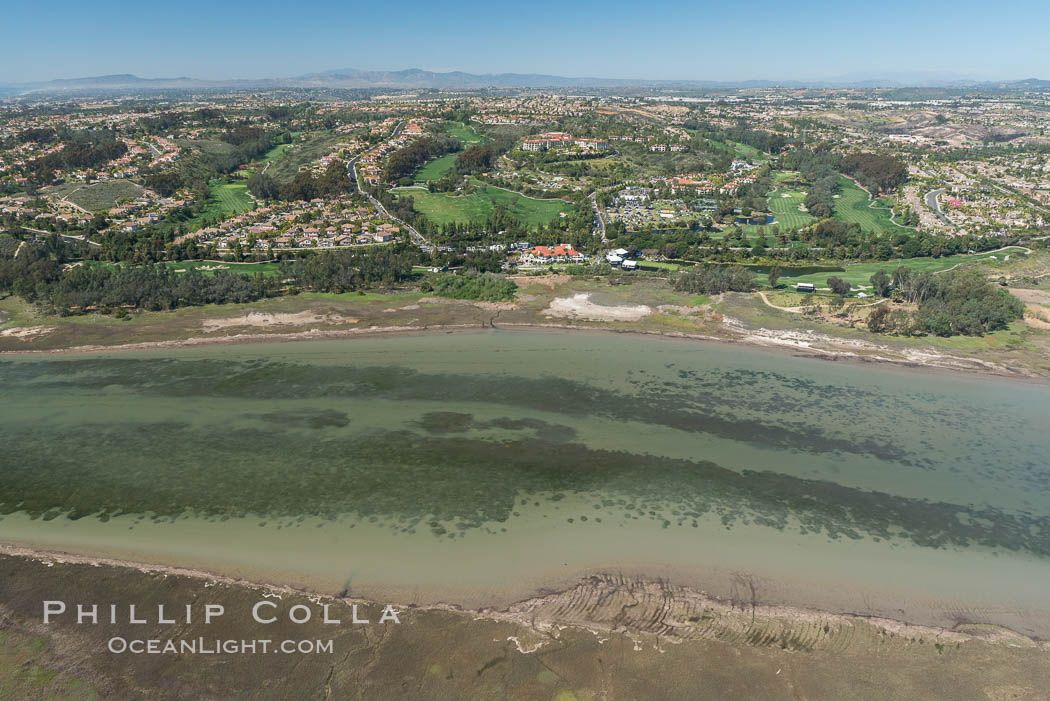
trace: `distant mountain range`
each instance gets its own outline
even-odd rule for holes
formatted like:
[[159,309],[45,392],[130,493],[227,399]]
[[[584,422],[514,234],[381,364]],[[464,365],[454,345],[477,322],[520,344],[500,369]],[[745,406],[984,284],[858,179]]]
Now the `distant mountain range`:
[[0,91],[7,94],[81,92],[96,90],[119,91],[189,89],[344,88],[374,88],[468,90],[488,88],[638,88],[680,90],[771,88],[905,88],[965,88],[1042,90],[1050,89],[1050,81],[1032,78],[1012,81],[986,81],[944,74],[889,75],[883,76],[851,76],[822,80],[750,80],[744,81],[619,79],[507,73],[495,74],[476,74],[461,72],[435,72],[418,69],[394,71],[369,71],[353,69],[339,69],[285,78],[206,80],[187,77],[167,78],[143,78],[128,74],[52,80],[46,82],[0,85]]

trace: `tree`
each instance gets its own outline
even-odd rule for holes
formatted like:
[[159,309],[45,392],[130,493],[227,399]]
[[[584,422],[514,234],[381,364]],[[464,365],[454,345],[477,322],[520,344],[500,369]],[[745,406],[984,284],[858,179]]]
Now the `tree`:
[[843,296],[849,293],[851,289],[850,283],[846,282],[835,276],[827,278],[827,284],[829,288],[834,294]]
[[677,291],[704,294],[718,294],[729,291],[750,291],[755,287],[750,272],[746,269],[740,266],[708,265],[698,265],[675,274],[671,279],[672,287]]
[[892,281],[888,273],[881,269],[871,276],[870,281],[873,286],[875,294],[882,297],[888,296]]
[[771,288],[775,288],[782,272],[781,267],[779,263],[775,263],[770,269],[768,273],[768,280]]
[[499,151],[491,145],[473,146],[459,155],[455,158],[455,170],[462,174],[471,174],[484,171],[491,170],[499,156]]
[[276,182],[270,176],[265,173],[255,173],[249,179],[247,185],[248,190],[256,197],[263,200],[272,199],[277,199],[280,193],[280,189]]
[[874,333],[882,333],[887,329],[888,323],[887,324],[890,308],[884,303],[875,306],[870,312],[866,323],[869,330]]

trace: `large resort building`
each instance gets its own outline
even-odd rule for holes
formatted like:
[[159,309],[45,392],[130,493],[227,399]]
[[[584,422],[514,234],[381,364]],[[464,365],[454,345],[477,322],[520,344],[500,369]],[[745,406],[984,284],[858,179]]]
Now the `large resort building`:
[[526,151],[545,151],[551,148],[559,148],[574,145],[582,149],[592,151],[607,151],[609,146],[608,141],[604,139],[586,138],[573,138],[569,134],[561,132],[551,132],[536,135],[530,138],[523,139],[521,148]]

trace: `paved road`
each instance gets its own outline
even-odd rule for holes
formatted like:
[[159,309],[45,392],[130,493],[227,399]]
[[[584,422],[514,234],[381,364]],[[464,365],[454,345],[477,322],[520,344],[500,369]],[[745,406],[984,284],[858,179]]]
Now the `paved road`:
[[590,194],[590,199],[594,213],[597,225],[597,231],[601,236],[603,243],[607,241],[606,234],[606,227],[604,218],[597,202],[597,191]]
[[[408,231],[414,242],[422,249],[426,251],[433,250],[433,245],[413,227],[399,218],[393,215],[371,194],[360,187],[355,165],[361,154],[357,154],[348,160],[348,177],[356,190],[367,197],[380,214],[396,222]],[[402,129],[404,122],[402,121],[395,126],[390,138],[396,138]]]
[[[72,240],[80,242],[85,242],[92,246],[101,246],[100,243],[86,239],[86,236],[82,235],[57,234],[64,240]],[[20,226],[20,228],[26,231],[43,235],[49,235],[57,232],[46,231],[24,226]]]
[[925,196],[925,204],[944,224],[951,225],[950,220],[945,216],[940,207],[938,200],[939,195],[945,193],[946,189],[939,189],[928,192]]

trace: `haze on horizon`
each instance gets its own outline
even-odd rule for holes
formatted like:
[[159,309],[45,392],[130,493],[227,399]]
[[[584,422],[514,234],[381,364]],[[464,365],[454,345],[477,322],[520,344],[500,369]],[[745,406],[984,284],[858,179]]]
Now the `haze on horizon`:
[[459,70],[471,73],[533,73],[596,78],[722,80],[794,80],[863,79],[875,77],[1000,80],[1050,77],[1050,44],[1044,41],[1046,6],[1036,0],[1017,0],[1007,13],[974,0],[932,0],[918,7],[903,0],[890,0],[877,6],[815,0],[799,3],[754,0],[745,9],[729,3],[673,1],[651,8],[623,1],[560,3],[541,0],[526,6],[466,0],[453,6],[410,0],[395,4],[345,4],[330,0],[308,0],[293,6],[268,0],[216,3],[188,0],[174,9],[110,0],[88,3],[57,0],[46,5],[16,4],[5,11],[7,27],[15,28],[0,47],[0,83],[17,83],[127,73],[145,77],[191,77],[200,79],[281,78],[335,69],[396,70],[412,67],[435,71]]

